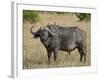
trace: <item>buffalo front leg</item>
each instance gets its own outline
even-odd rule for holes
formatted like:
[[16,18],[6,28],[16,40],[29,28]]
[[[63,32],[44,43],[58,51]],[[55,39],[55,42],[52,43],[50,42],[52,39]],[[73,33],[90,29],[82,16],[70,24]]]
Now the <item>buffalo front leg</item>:
[[57,50],[54,50],[53,54],[54,52],[54,62],[57,63]]
[[52,53],[52,51],[48,51],[48,64],[50,64],[50,60]]

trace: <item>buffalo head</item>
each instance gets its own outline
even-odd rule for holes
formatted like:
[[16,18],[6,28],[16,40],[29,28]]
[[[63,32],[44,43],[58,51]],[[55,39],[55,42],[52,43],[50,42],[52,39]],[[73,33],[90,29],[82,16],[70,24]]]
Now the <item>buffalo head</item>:
[[42,40],[47,40],[48,38],[48,36],[49,38],[51,34],[49,29],[41,27],[35,32],[32,31],[33,26],[32,28],[31,26],[30,30],[31,34],[32,32],[33,38],[40,38]]

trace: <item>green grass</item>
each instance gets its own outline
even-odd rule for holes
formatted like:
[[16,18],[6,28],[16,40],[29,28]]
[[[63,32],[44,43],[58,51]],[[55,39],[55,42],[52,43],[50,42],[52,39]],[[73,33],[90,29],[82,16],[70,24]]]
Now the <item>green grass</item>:
[[38,12],[37,11],[27,10],[23,10],[23,21],[31,21],[29,22],[34,23],[40,20],[40,17]]

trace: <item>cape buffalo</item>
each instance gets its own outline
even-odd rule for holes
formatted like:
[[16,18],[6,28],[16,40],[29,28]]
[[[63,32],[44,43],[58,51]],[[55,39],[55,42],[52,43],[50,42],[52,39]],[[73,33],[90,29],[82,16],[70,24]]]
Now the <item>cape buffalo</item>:
[[41,42],[42,42],[46,49],[48,54],[48,61],[50,64],[50,58],[53,52],[54,56],[54,61],[56,61],[58,50],[61,50],[69,52],[70,55],[70,52],[77,48],[79,52],[80,56],[80,61],[82,61],[84,56],[84,62],[86,61],[86,32],[82,30],[75,26],[73,27],[62,27],[58,25],[54,24],[49,24],[44,28],[40,28],[37,32],[33,32],[32,30],[32,26],[30,30],[30,31],[33,35],[35,39],[36,38],[40,37]]

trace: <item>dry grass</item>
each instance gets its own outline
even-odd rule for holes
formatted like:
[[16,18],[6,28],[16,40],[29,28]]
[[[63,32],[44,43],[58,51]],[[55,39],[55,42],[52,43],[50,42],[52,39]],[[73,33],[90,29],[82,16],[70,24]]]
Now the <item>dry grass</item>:
[[[84,22],[86,21],[80,22],[78,22],[78,18],[74,15],[70,14],[60,14],[58,15],[54,13],[55,14],[47,13],[40,13],[41,21],[38,22],[34,24],[31,24],[29,22],[25,22],[23,25],[24,32],[24,36],[23,38],[24,42],[23,47],[24,47],[23,58],[24,59],[23,62],[23,68],[26,69],[42,68],[57,67],[70,67],[85,66],[90,66],[91,64],[91,47],[90,49],[91,43],[91,39],[90,41],[91,35],[90,29],[91,25],[90,22]],[[53,23],[56,22],[56,24],[63,26],[71,26],[75,25],[77,26],[81,29],[85,31],[86,31],[87,35],[87,40],[86,38],[87,44],[87,59],[86,63],[78,61],[80,57],[78,52],[77,49],[71,52],[71,54],[70,56],[67,52],[59,51],[58,55],[57,64],[54,64],[53,60],[53,56],[52,55],[51,64],[48,65],[47,58],[47,54],[46,50],[42,44],[39,39],[33,39],[33,37],[31,33],[30,32],[30,27],[33,25],[35,26],[33,30],[33,31],[37,31],[38,30],[40,26],[45,27],[46,24],[47,26],[47,23]]]

